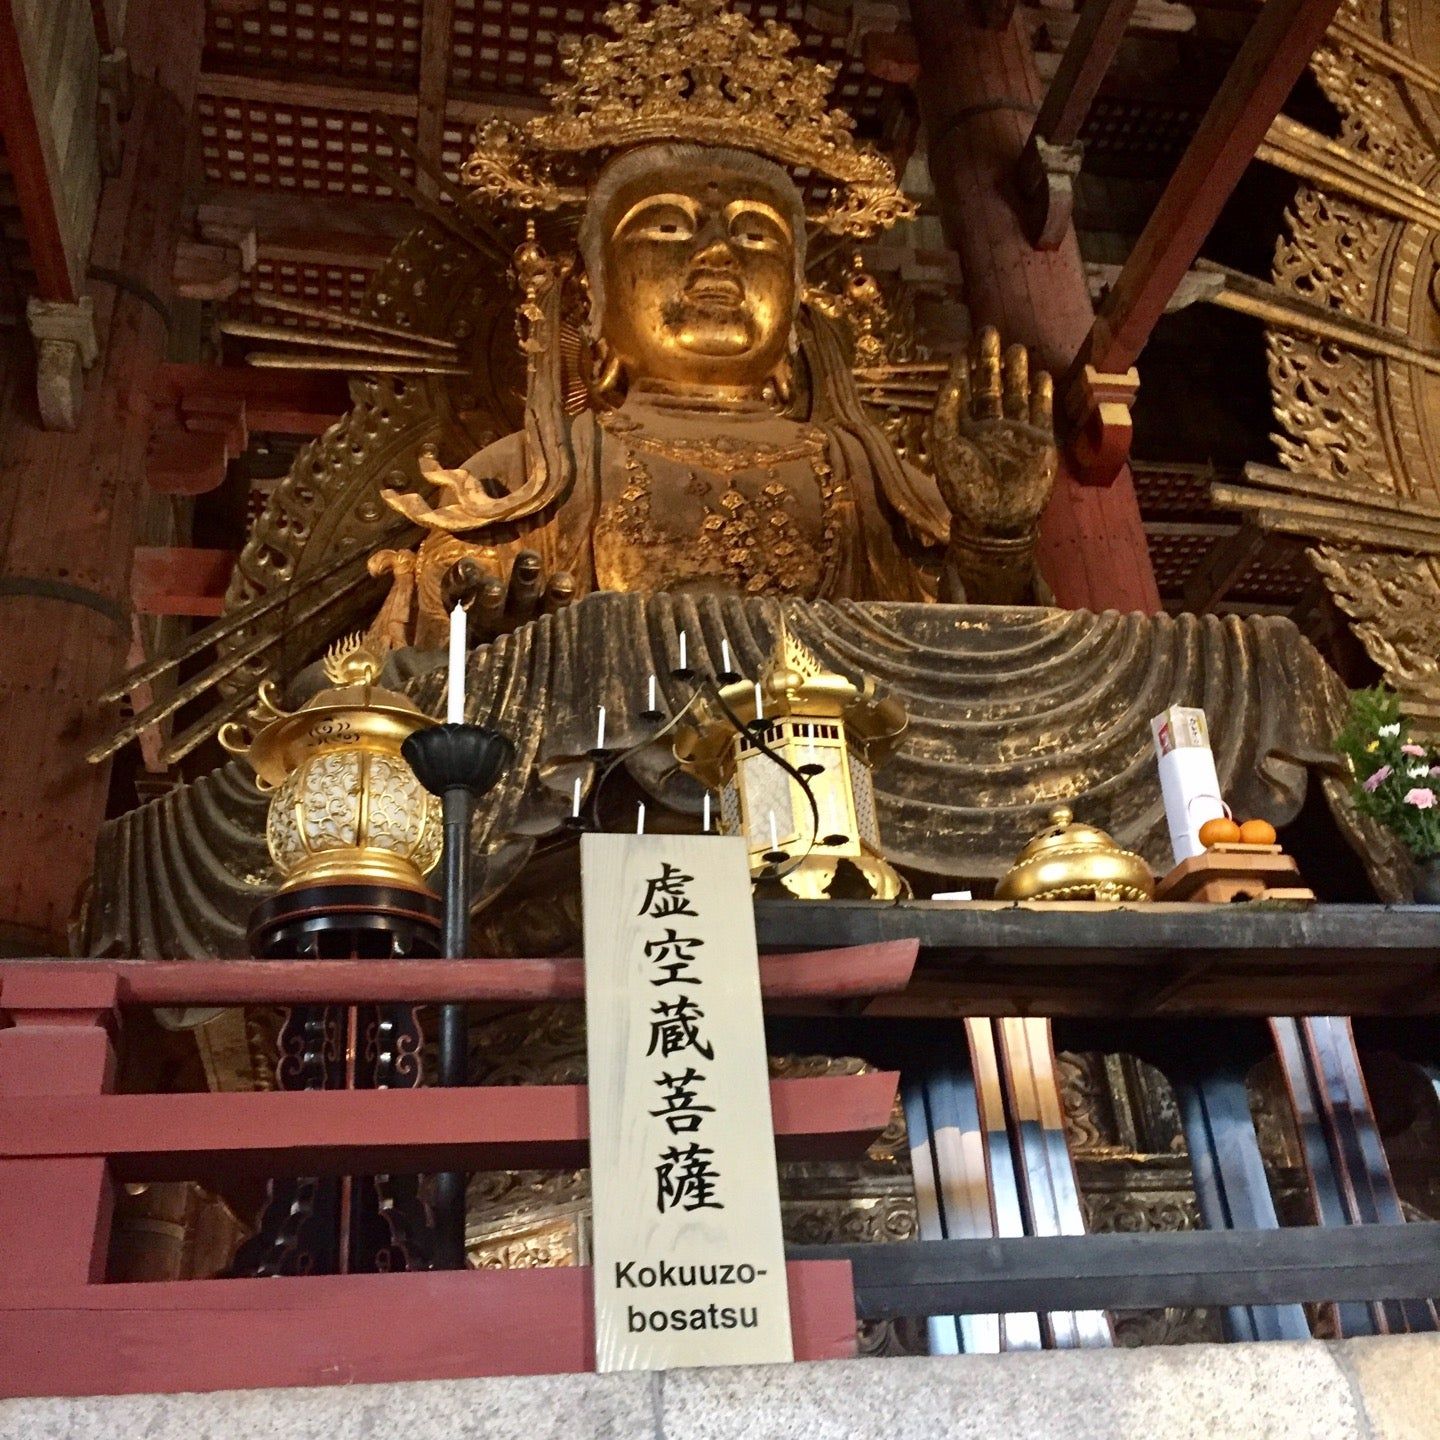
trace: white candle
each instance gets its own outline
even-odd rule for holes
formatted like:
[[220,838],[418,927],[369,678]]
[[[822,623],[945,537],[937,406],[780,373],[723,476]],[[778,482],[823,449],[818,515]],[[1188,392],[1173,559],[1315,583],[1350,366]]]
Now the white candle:
[[769,813],[769,826],[772,851],[778,851],[778,834],[775,813],[772,809]]
[[450,615],[447,708],[447,723],[457,724],[464,722],[464,710],[467,614],[458,602],[453,608]]
[[606,708],[602,705],[598,709],[596,749],[602,751],[605,747]]
[[647,710],[653,714],[657,709],[657,680],[655,675],[651,674],[648,680],[647,703]]
[[687,639],[685,631],[681,630],[679,633],[679,667],[682,671],[687,668]]
[[577,776],[574,782],[572,816],[578,818],[580,814],[582,789],[582,782],[581,777]]
[[722,673],[727,674],[733,673],[732,670],[728,640],[722,639],[721,652],[722,650]]
[[756,681],[754,685],[755,715],[756,720],[763,719],[763,694],[760,682]]
[[706,791],[703,798],[703,833],[709,833],[711,829],[711,800],[710,793]]
[[640,802],[637,807],[637,824],[636,831],[637,835],[643,835],[645,832],[645,822],[646,808],[644,803]]

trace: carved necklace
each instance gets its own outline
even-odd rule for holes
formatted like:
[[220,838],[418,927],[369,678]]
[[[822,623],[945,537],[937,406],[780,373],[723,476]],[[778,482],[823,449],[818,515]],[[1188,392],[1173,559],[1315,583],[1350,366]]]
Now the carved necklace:
[[645,430],[640,423],[626,416],[611,413],[600,416],[601,427],[623,440],[627,447],[666,459],[685,467],[706,469],[727,477],[747,470],[770,469],[782,464],[804,460],[824,462],[828,442],[824,432],[807,425],[798,440],[785,444],[728,435],[710,438],[659,437]]

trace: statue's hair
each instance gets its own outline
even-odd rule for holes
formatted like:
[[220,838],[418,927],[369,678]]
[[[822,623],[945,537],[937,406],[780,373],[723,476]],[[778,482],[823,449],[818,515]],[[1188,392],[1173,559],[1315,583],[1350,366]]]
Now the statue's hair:
[[792,178],[781,166],[749,151],[690,143],[662,142],[646,144],[624,152],[606,165],[592,190],[579,231],[579,244],[589,285],[592,330],[598,331],[604,315],[605,285],[602,252],[609,233],[605,220],[617,191],[636,177],[664,165],[690,169],[703,165],[722,167],[764,183],[790,225],[794,238],[796,311],[805,285],[806,241],[806,217],[802,197]]

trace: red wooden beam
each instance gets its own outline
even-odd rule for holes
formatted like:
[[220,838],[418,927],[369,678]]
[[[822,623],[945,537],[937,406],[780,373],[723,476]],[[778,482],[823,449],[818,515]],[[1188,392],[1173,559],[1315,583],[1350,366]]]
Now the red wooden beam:
[[187,421],[209,401],[241,401],[250,431],[318,436],[351,407],[348,387],[342,376],[286,371],[282,372],[235,366],[165,363],[157,367],[150,391],[158,413],[169,409],[176,427],[193,428]]
[[236,558],[235,552],[215,549],[141,546],[135,550],[130,583],[132,601],[137,612],[144,615],[218,616],[223,612],[224,596]]
[[[542,1268],[245,1280],[193,1281],[0,1291],[0,1396],[169,1393],[251,1388],[373,1383],[591,1371],[594,1363],[592,1277],[589,1268]],[[856,1324],[850,1266],[845,1260],[787,1263],[795,1359],[805,1361],[854,1357]]]
[[1066,145],[1077,141],[1089,111],[1124,36],[1138,0],[1086,0],[1037,117],[1033,134],[1056,145]]
[[[0,1111],[0,1186],[9,1162],[108,1155],[115,1177],[128,1181],[267,1175],[373,1174],[576,1167],[588,1164],[588,1095],[584,1085],[466,1087],[446,1089],[96,1095],[14,1095]],[[898,1079],[894,1072],[771,1081],[771,1105],[780,1159],[850,1158],[862,1152],[889,1123]]]
[[[41,299],[74,303],[83,289],[83,274],[79,273],[79,257],[72,255],[66,243],[60,182],[52,145],[48,144],[26,60],[13,2],[0,3],[0,127],[36,279],[37,293]],[[94,118],[81,116],[75,123],[83,125]]]
[[[376,961],[68,961],[61,967],[67,979],[89,974],[112,975],[119,978],[123,1004],[156,1006],[325,1003],[520,1002],[584,998],[583,961],[569,958]],[[766,999],[842,999],[902,991],[908,983],[918,954],[919,940],[899,940],[808,952],[767,954],[760,957],[761,990]],[[57,970],[54,960],[0,961],[0,1012],[6,1007],[10,978]]]
[[1099,311],[1069,377],[1078,377],[1087,363],[1101,373],[1122,374],[1134,364],[1224,206],[1324,34],[1338,6],[1338,0],[1266,0],[1151,217]]

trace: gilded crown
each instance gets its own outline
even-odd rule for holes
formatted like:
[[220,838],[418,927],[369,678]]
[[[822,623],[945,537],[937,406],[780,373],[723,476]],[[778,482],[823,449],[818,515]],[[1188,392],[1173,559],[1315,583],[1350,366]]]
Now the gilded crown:
[[549,210],[584,201],[585,189],[563,174],[563,159],[602,154],[645,142],[679,140],[748,150],[831,183],[830,191],[814,221],[824,230],[862,238],[913,214],[915,208],[899,188],[889,159],[855,140],[851,116],[827,105],[837,68],[796,55],[799,42],[793,30],[771,19],[757,26],[719,0],[672,0],[657,5],[644,20],[636,3],[614,4],[602,17],[616,38],[593,35],[567,44],[561,63],[566,79],[547,87],[551,109],[519,128],[497,121],[483,127],[461,174],[479,191],[527,208]]

